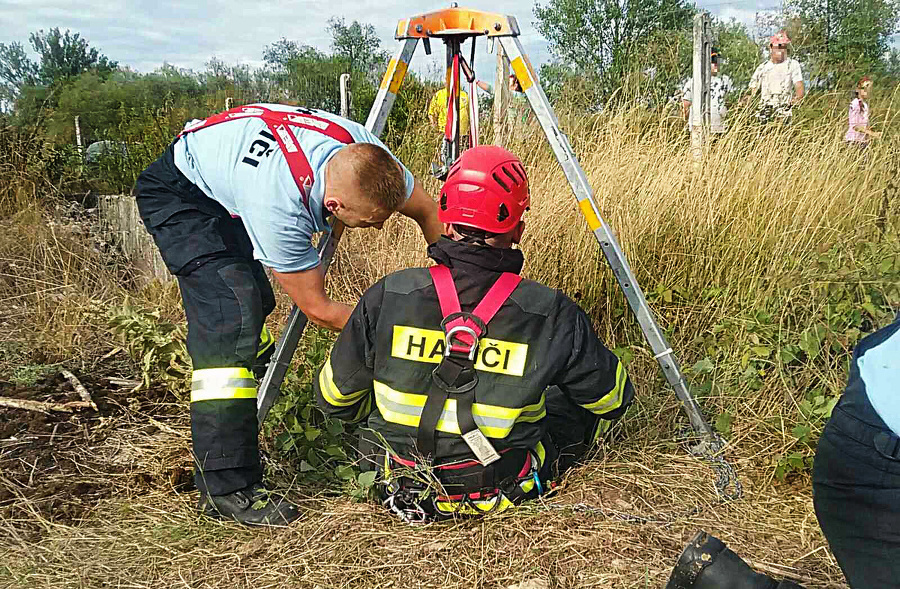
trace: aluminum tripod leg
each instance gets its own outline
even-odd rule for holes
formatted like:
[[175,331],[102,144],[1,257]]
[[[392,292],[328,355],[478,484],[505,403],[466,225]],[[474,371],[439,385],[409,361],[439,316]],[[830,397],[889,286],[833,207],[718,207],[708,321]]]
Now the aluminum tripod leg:
[[382,133],[403,79],[407,71],[419,39],[411,38],[404,41],[398,51],[389,63],[369,115],[366,122],[366,128],[375,135],[380,137]]
[[[308,320],[298,307],[294,306],[276,345],[275,351],[257,393],[257,410],[258,424],[262,424],[279,395],[281,386]],[[396,98],[396,94],[406,73],[417,43],[417,39],[407,39],[390,62],[366,123],[366,128],[376,136],[380,136],[383,130],[389,113]],[[327,271],[343,230],[343,224],[337,222],[327,239],[323,239],[319,248],[319,255],[323,272]]]
[[688,388],[677,359],[660,329],[646,300],[611,229],[600,214],[589,183],[565,135],[560,129],[558,120],[527,58],[517,37],[499,37],[500,44],[504,50],[538,120],[547,137],[577,199],[579,207],[599,243],[604,254],[666,378],[681,402],[695,432],[704,438],[717,439]]

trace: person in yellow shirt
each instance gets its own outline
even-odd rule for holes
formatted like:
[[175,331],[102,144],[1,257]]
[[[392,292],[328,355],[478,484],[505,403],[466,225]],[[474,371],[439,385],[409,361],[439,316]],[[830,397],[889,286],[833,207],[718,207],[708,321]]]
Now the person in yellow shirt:
[[[429,104],[428,111],[428,117],[430,124],[436,127],[439,131],[443,132],[447,122],[448,102],[448,84],[435,93]],[[460,129],[459,133],[461,141],[461,151],[468,147],[470,130],[469,109],[469,96],[466,91],[460,90]],[[484,81],[478,80],[476,82],[477,87],[490,94],[490,87]]]
[[[428,112],[429,122],[443,132],[447,122],[448,104],[448,88],[445,86],[435,93],[429,105]],[[460,139],[468,137],[470,128],[469,113],[469,98],[468,93],[463,90],[460,93]]]

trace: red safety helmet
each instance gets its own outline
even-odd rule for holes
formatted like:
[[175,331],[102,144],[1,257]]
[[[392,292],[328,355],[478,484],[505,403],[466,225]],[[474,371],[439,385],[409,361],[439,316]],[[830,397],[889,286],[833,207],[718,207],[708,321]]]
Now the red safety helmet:
[[440,196],[439,218],[440,222],[479,229],[492,234],[504,234],[515,228],[530,204],[527,175],[521,161],[509,151],[497,146],[485,145],[466,150],[450,168]]

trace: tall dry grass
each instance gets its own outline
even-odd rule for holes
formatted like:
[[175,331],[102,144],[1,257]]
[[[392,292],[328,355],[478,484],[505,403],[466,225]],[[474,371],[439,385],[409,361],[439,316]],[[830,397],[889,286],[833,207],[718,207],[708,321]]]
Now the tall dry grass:
[[[662,286],[695,295],[714,289],[721,291],[712,303],[681,310],[679,330],[706,326],[724,316],[770,298],[786,279],[803,281],[803,270],[833,245],[881,238],[878,227],[889,216],[895,222],[898,202],[885,209],[884,187],[897,170],[897,144],[889,141],[874,145],[865,161],[838,139],[844,121],[833,113],[817,120],[812,127],[758,127],[748,114],[733,121],[731,131],[710,146],[699,169],[691,157],[687,135],[671,113],[652,120],[641,108],[626,108],[610,114],[585,117],[562,114],[560,118],[594,190],[601,214],[612,227],[645,291]],[[540,130],[534,123],[521,127],[506,146],[521,157],[530,175],[532,203],[522,247],[526,258],[526,275],[577,297],[595,318],[606,326],[610,318],[621,317],[622,300],[593,237],[577,209],[572,193]],[[352,301],[364,287],[386,273],[424,262],[421,239],[410,222],[394,218],[383,231],[359,231],[347,233],[333,281],[335,291]],[[438,140],[421,128],[416,136],[405,138],[397,152],[422,179]],[[430,177],[425,184],[434,195],[440,188]]]

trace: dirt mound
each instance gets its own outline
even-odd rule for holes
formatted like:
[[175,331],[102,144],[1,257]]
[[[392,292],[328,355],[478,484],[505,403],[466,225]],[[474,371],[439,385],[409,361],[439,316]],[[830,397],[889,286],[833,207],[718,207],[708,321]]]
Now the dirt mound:
[[[0,406],[0,517],[21,525],[41,519],[62,524],[80,521],[103,499],[127,487],[131,493],[142,488],[149,489],[161,485],[183,489],[191,485],[191,476],[182,463],[165,473],[134,472],[119,455],[122,451],[109,451],[106,442],[109,437],[119,435],[123,426],[142,436],[153,436],[160,428],[146,422],[184,413],[179,405],[171,403],[163,389],[133,392],[132,387],[114,379],[86,375],[79,377],[99,409],[82,409],[69,413],[53,411],[41,412]],[[60,374],[26,386],[0,381],[0,397],[58,404],[81,400],[73,385]]]

